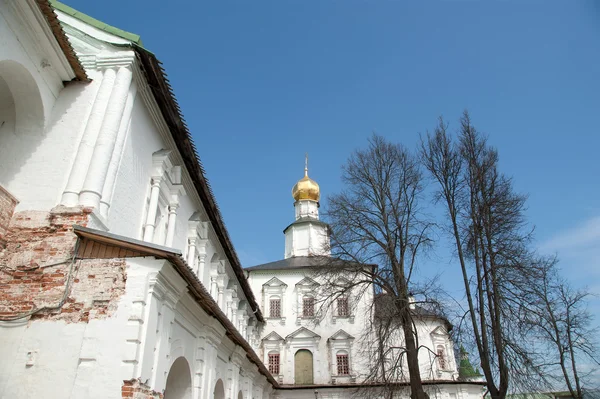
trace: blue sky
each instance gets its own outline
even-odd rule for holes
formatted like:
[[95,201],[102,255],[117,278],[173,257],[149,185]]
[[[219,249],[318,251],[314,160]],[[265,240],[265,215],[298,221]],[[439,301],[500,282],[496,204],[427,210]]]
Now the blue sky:
[[[516,190],[529,194],[527,216],[536,229],[536,244],[542,252],[559,254],[565,274],[577,285],[587,285],[593,293],[600,294],[600,127],[600,3],[592,1],[393,1],[315,0],[163,2],[67,0],[67,4],[109,24],[141,35],[145,45],[163,62],[194,138],[230,233],[244,266],[280,259],[284,250],[282,229],[293,220],[291,187],[302,175],[305,151],[310,155],[310,175],[321,184],[323,198],[340,190],[340,167],[353,149],[364,147],[372,131],[413,148],[420,133],[433,128],[441,114],[454,126],[463,109],[468,108],[477,127],[488,134],[500,153],[502,170],[514,179]],[[424,274],[442,273],[450,291],[457,286],[452,260],[441,238],[439,249],[423,263]],[[599,301],[591,302],[592,310],[600,316]]]

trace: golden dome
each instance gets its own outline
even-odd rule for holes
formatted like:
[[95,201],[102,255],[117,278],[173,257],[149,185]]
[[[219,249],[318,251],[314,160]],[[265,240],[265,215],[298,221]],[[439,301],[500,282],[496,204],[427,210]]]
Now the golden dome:
[[310,200],[319,202],[320,196],[320,189],[318,184],[313,180],[308,177],[308,169],[309,168],[305,167],[305,173],[304,177],[297,182],[292,189],[292,194],[295,201],[304,200]]

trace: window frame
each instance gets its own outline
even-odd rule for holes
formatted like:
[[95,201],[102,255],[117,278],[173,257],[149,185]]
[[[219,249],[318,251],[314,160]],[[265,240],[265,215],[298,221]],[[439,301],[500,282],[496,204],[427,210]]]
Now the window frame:
[[436,348],[436,355],[438,362],[438,366],[440,370],[448,370],[448,360],[446,357],[446,351],[444,346],[439,344]]
[[302,298],[302,317],[305,318],[314,318],[315,316],[315,300],[314,296],[310,295],[304,295]]
[[[336,305],[337,317],[345,318],[346,317],[350,317],[349,301],[347,296],[341,296],[336,299]],[[343,313],[339,310],[343,308],[345,310]],[[342,306],[340,306],[340,302],[341,303],[345,304]]]
[[268,369],[271,374],[276,376],[280,375],[281,367],[281,357],[279,352],[275,351],[270,351],[267,356],[268,360]]
[[351,374],[350,361],[350,357],[348,351],[344,350],[340,350],[336,352],[336,362],[337,376],[350,376]]
[[[282,310],[282,301],[280,296],[276,295],[271,295],[269,298],[269,318],[277,319],[281,318]],[[277,315],[274,315],[274,303],[277,303],[276,310],[277,308]]]

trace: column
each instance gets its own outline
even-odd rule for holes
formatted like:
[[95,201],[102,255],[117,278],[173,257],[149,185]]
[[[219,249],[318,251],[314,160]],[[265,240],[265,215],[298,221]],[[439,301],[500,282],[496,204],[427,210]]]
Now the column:
[[116,74],[115,70],[111,69],[107,69],[104,74],[84,130],[72,167],[69,178],[61,199],[61,204],[68,206],[75,206],[79,204],[79,195],[83,185],[94,148],[109,101],[115,80]]
[[137,86],[132,82],[123,115],[120,125],[116,143],[110,162],[105,183],[102,192],[102,198],[100,204],[100,213],[103,217],[107,218],[113,193],[117,174],[122,155],[125,142],[128,135],[133,106],[137,91]]
[[223,285],[219,285],[218,288],[218,296],[217,301],[218,305],[221,310],[224,310],[224,287],[221,286]]
[[169,211],[167,228],[167,232],[165,245],[168,247],[172,247],[175,232],[176,222],[177,209],[180,205],[177,203],[172,203],[169,207]]
[[211,278],[211,282],[210,293],[212,297],[216,302],[217,300],[218,289],[217,286],[217,278],[216,276],[212,276]]
[[187,259],[186,259],[189,266],[193,268],[196,257],[196,242],[197,238],[195,237],[189,237],[188,240],[188,246]]
[[87,173],[79,199],[81,205],[93,207],[99,207],[99,204],[106,179],[111,158],[114,150],[120,125],[128,95],[133,73],[129,67],[121,67],[118,71],[113,89],[111,93],[109,101],[101,128],[96,142]]
[[152,182],[148,212],[144,229],[144,235],[143,240],[148,242],[152,242],[153,238],[157,212],[160,189],[161,177],[153,177]]
[[197,275],[201,282],[204,284],[204,279],[203,281],[204,275],[206,253],[201,253],[203,252],[199,251],[200,252],[198,256],[198,262]]

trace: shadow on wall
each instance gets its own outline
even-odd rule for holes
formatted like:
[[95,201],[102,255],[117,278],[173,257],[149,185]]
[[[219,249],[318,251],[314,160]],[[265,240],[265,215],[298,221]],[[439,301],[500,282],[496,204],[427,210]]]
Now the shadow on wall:
[[66,111],[77,101],[77,95],[73,95],[64,102],[61,95],[61,101],[57,101],[52,112],[54,116],[52,121],[45,120],[44,106],[38,84],[33,76],[26,67],[19,63],[11,60],[1,60],[0,65],[0,184],[20,200],[31,188],[31,184],[44,184],[43,180],[35,181],[36,177],[43,176],[39,174],[39,168],[53,164],[54,160],[60,157],[71,156],[72,154],[65,155],[63,151],[51,151],[57,147],[46,142],[47,134],[57,122],[62,119]]
[[223,381],[220,379],[215,383],[214,396],[213,394],[214,399],[225,399],[225,393]]
[[188,399],[192,398],[191,370],[187,361],[184,357],[178,357],[171,367],[167,378],[164,396],[165,399]]

